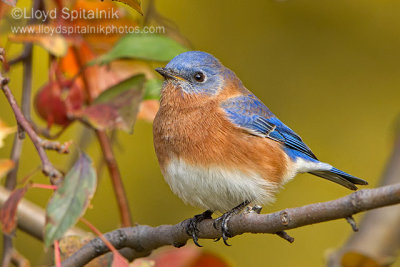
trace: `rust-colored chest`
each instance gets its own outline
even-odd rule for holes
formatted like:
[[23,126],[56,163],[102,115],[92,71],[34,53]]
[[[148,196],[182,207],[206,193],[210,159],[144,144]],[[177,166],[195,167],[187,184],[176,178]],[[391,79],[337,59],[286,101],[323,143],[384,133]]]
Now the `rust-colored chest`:
[[240,128],[235,126],[228,120],[220,106],[221,101],[226,97],[221,94],[217,96],[208,96],[184,94],[179,90],[167,84],[164,88],[159,110],[153,124],[154,147],[162,170],[164,170],[171,159],[178,158],[189,164],[207,167],[217,165],[230,170],[238,169],[244,172],[256,172],[269,181],[280,183],[287,170],[288,159],[278,142],[252,135]]
[[229,124],[227,120],[223,117],[216,98],[205,96],[182,95],[180,91],[173,88],[165,87],[159,110],[153,124],[153,132],[155,149],[161,165],[166,162],[168,158],[173,156],[182,157],[189,161],[199,162],[199,156],[204,156],[208,155],[208,159],[215,147],[226,142]]

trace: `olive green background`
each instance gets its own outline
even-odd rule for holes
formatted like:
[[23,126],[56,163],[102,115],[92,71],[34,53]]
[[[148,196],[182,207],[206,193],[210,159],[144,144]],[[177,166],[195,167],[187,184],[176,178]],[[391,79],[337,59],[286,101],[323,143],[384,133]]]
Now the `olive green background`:
[[[400,32],[399,1],[235,1],[181,1],[163,0],[156,3],[161,14],[175,22],[181,33],[190,40],[194,48],[212,53],[239,76],[245,85],[257,95],[277,116],[298,133],[320,159],[354,175],[370,181],[368,188],[377,185],[391,151],[396,119],[400,112]],[[134,221],[141,224],[155,225],[176,223],[202,211],[186,205],[170,191],[159,170],[152,143],[152,125],[139,120],[132,136],[120,131],[115,150],[130,202]],[[341,245],[351,233],[351,228],[343,219],[288,231],[297,240],[292,244],[272,235],[241,235],[230,240],[232,247],[206,240],[201,240],[205,250],[215,251],[231,262],[233,266],[322,266],[329,251]],[[288,184],[278,196],[275,204],[264,208],[263,212],[270,212],[320,201],[332,200],[350,193],[348,189],[304,173]],[[103,171],[95,197],[85,217],[103,231],[109,231],[118,227],[118,212],[107,173]],[[44,251],[42,244],[18,230],[16,241],[17,248],[31,259],[34,267],[40,265]],[[48,64],[45,53],[41,48],[36,48],[34,56],[34,91],[46,82]],[[19,175],[20,179],[39,165],[39,158],[28,140],[24,147]],[[51,193],[41,189],[31,189],[26,197],[44,207]],[[21,90],[21,66],[12,69],[10,86],[19,100]],[[0,117],[9,124],[16,125],[4,97],[0,95]],[[52,160],[60,169],[67,169],[69,157],[49,152]],[[94,139],[85,150],[98,163],[100,156],[98,144]],[[74,125],[60,139],[65,141],[76,137],[82,126]],[[9,137],[4,148],[0,149],[0,158],[8,157],[13,137]],[[39,173],[35,175],[35,181],[44,183],[48,180]],[[15,55],[22,46],[14,44],[9,51]]]

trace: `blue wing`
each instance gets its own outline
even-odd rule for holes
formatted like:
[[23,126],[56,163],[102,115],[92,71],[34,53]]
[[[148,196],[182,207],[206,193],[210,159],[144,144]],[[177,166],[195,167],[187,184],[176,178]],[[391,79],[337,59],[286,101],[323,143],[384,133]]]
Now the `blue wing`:
[[[294,161],[299,157],[309,161],[319,162],[315,155],[296,133],[284,124],[254,95],[247,91],[247,94],[232,98],[225,101],[220,105],[226,113],[231,122],[252,134],[271,139],[284,144],[285,151]],[[353,184],[360,184],[364,185],[368,184],[365,180],[358,178],[332,167],[330,170],[318,170],[310,171],[311,174],[324,178],[342,185],[353,190],[358,188]]]
[[294,158],[299,157],[307,158],[310,160],[318,160],[310,149],[295,132],[284,124],[253,94],[249,93],[249,94],[236,97],[227,100],[222,103],[221,106],[226,113],[231,122],[253,134],[268,138],[283,143],[287,149],[288,155]]

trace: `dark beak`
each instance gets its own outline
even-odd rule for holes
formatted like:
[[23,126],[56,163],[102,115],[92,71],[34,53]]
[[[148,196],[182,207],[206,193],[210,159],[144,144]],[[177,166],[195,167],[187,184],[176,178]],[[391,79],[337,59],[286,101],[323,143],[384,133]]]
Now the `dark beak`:
[[156,68],[155,70],[159,73],[166,79],[183,80],[179,75],[172,70],[167,68]]

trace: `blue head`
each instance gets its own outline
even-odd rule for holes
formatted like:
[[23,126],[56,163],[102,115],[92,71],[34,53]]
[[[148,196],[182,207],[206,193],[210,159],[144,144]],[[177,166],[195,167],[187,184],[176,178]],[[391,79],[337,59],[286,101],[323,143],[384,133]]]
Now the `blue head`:
[[179,86],[185,93],[192,94],[198,94],[215,95],[223,88],[224,82],[224,78],[229,70],[222,65],[215,57],[207,53],[199,51],[190,51],[181,54],[172,59],[166,66],[165,68],[157,68],[156,71],[163,75],[167,82],[172,82],[175,86]]

